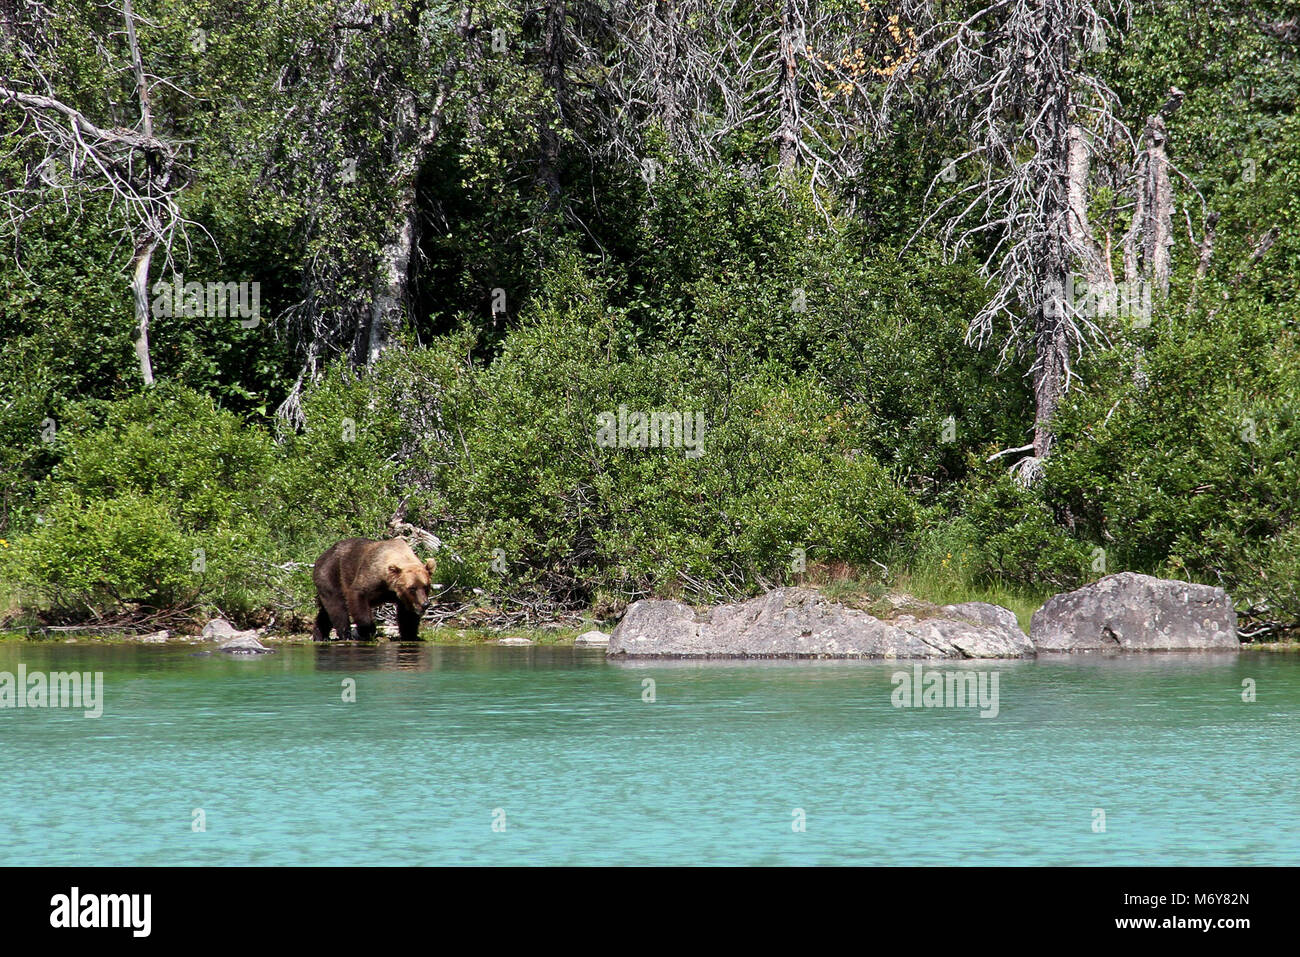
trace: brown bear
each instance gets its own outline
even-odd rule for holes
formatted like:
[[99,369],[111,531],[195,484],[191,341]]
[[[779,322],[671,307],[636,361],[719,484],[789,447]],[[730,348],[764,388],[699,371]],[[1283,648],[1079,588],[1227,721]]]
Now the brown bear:
[[313,579],[316,586],[318,611],[312,638],[319,641],[327,640],[332,626],[342,640],[350,640],[350,623],[356,623],[359,638],[367,641],[375,639],[374,607],[387,602],[396,603],[400,641],[417,641],[420,618],[427,605],[432,572],[437,568],[434,559],[422,563],[407,543],[400,539],[377,541],[361,538],[350,538],[338,542],[325,551],[314,564]]

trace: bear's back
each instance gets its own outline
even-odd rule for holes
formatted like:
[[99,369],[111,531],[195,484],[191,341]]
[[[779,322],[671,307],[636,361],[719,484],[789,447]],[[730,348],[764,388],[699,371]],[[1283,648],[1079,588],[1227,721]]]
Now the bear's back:
[[369,547],[363,550],[363,566],[386,571],[392,564],[404,569],[415,567],[423,567],[421,560],[417,557],[409,544],[403,539],[398,538],[371,542],[362,538],[353,541],[367,542]]
[[366,538],[349,538],[337,542],[328,548],[315,562],[313,570],[313,579],[318,587],[328,583],[337,584],[351,580],[357,570],[363,563],[370,546],[383,544]]

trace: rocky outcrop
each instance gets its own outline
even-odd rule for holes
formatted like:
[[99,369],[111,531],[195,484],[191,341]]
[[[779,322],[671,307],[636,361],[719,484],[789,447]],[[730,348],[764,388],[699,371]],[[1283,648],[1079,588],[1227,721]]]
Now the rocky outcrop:
[[266,647],[259,641],[253,632],[244,632],[224,641],[217,650],[232,655],[251,655],[270,654],[274,651]]
[[1033,647],[1009,610],[981,603],[925,608],[923,613],[901,614],[882,621],[863,610],[830,601],[813,589],[780,587],[756,599],[700,610],[673,600],[640,600],[630,607],[611,637],[607,654],[613,657],[729,658],[875,658],[894,659],[1017,658],[1034,656]]
[[1050,599],[1033,615],[1030,634],[1036,650],[1043,652],[1138,651],[1193,650],[1215,651],[1238,650],[1237,617],[1230,597],[1220,588],[1126,572],[1107,576],[1094,583]]
[[272,649],[265,647],[259,640],[259,632],[253,629],[241,631],[237,630],[230,622],[222,619],[214,619],[206,624],[200,636],[205,640],[219,641],[218,650],[232,655],[252,655],[273,653]]

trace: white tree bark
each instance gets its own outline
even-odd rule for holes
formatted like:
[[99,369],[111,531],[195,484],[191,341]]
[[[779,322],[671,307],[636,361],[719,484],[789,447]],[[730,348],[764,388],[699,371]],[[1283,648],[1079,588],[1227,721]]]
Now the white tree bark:
[[1137,164],[1135,206],[1132,225],[1124,242],[1124,267],[1126,281],[1132,286],[1140,282],[1150,282],[1154,296],[1163,297],[1168,294],[1173,236],[1172,223],[1173,201],[1169,162],[1166,153],[1166,126],[1161,116],[1149,117],[1144,134],[1145,147],[1139,156]]
[[409,287],[411,260],[417,233],[416,225],[417,205],[414,183],[398,206],[396,235],[382,250],[377,287],[372,300],[369,323],[369,340],[366,357],[366,364],[374,365],[384,351],[393,346],[401,329],[409,300]]
[[152,257],[158,241],[149,233],[138,245],[135,253],[131,284],[133,295],[136,323],[136,331],[134,346],[144,384],[151,387],[154,383],[154,378],[149,345],[150,306],[149,293],[149,276]]

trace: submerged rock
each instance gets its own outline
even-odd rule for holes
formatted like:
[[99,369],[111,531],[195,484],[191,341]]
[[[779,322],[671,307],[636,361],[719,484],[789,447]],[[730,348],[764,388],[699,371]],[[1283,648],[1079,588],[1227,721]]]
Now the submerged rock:
[[794,658],[1032,658],[1035,650],[1009,610],[980,602],[926,609],[924,614],[903,614],[881,621],[867,612],[830,601],[814,589],[779,588],[752,600],[697,610],[678,601],[640,600],[631,606],[610,638],[608,653],[611,657]]
[[1033,615],[1030,634],[1035,647],[1038,651],[1061,652],[1095,651],[1238,650],[1237,616],[1230,597],[1220,588],[1126,572],[1107,576],[1092,584],[1051,598]]
[[217,650],[234,655],[248,655],[269,654],[274,652],[259,641],[253,631],[240,633],[221,644]]

